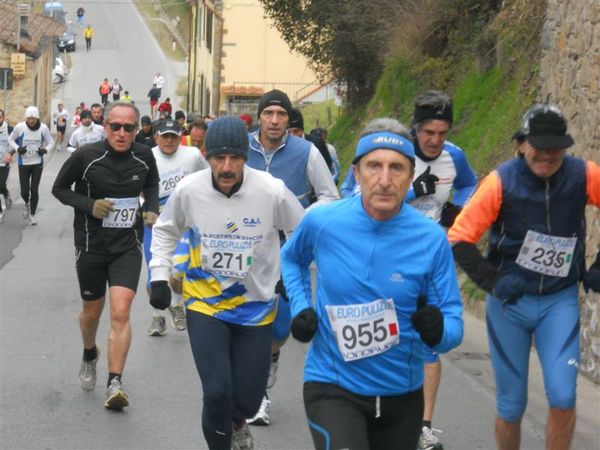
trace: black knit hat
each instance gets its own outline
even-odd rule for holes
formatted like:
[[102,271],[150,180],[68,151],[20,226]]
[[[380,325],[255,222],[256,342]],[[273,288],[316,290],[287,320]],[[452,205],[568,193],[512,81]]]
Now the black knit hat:
[[289,114],[289,120],[288,127],[291,128],[298,128],[302,130],[304,130],[304,124],[302,112],[297,108],[292,108]]
[[413,124],[414,124],[430,119],[445,120],[452,124],[453,118],[452,104],[451,103],[447,105],[435,106],[419,106],[415,105],[415,108],[413,118]]
[[286,110],[289,116],[290,115],[292,108],[291,102],[288,96],[284,92],[275,89],[268,92],[264,94],[261,98],[259,102],[258,109],[258,118],[264,109],[270,106],[279,106]]
[[248,132],[243,121],[235,116],[222,116],[210,122],[206,134],[204,142],[206,154],[205,155],[207,159],[216,154],[230,154],[241,155],[247,160],[249,144]]

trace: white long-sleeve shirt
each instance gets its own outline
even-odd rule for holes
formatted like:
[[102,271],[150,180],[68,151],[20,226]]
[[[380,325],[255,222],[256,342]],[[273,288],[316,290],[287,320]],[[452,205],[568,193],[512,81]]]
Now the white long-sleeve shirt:
[[14,128],[9,137],[9,145],[16,151],[21,147],[27,147],[27,152],[22,155],[18,155],[18,165],[31,165],[43,163],[43,156],[38,155],[38,149],[43,148],[49,151],[54,147],[54,140],[48,128],[45,124],[40,122],[39,128],[34,130],[30,129],[25,122],[19,122]]
[[92,122],[88,127],[81,125],[71,134],[68,145],[67,150],[72,153],[79,148],[84,145],[99,141],[106,138],[106,136],[103,127]]

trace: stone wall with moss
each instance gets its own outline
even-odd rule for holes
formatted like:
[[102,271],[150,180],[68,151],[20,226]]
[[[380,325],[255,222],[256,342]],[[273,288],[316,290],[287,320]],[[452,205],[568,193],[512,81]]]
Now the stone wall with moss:
[[[540,98],[549,98],[551,102],[558,104],[568,120],[570,132],[576,143],[573,149],[574,154],[600,163],[600,2],[575,0],[548,0],[546,18],[542,36],[542,56],[540,66]],[[600,294],[587,294],[581,290],[581,352],[580,371],[597,383],[600,383]],[[594,208],[588,208],[587,215],[588,222],[587,261],[589,265],[600,249],[600,213]]]

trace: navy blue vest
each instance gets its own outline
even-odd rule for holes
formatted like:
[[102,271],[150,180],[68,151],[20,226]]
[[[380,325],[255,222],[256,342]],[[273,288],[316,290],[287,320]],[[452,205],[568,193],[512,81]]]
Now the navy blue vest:
[[[513,273],[522,276],[528,283],[527,294],[547,294],[561,290],[579,281],[584,273],[585,237],[586,232],[585,217],[585,207],[587,203],[586,188],[586,169],[584,160],[567,156],[558,172],[547,180],[535,176],[531,171],[522,157],[508,161],[497,168],[502,184],[502,203],[498,217],[490,229],[488,260],[503,274]],[[555,236],[578,238],[568,277],[556,277],[542,274],[522,268],[515,261],[528,230]]]

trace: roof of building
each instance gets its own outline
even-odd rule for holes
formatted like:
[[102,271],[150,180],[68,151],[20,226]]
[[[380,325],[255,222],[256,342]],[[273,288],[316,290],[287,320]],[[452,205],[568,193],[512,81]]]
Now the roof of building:
[[[65,32],[65,27],[52,18],[37,13],[29,12],[28,16],[27,33],[28,36],[22,36],[20,41],[21,51],[27,54],[35,54],[39,53],[40,47],[45,45],[48,38],[52,39],[60,36]],[[16,3],[8,3],[2,2],[0,5],[0,43],[17,46],[17,12]]]

